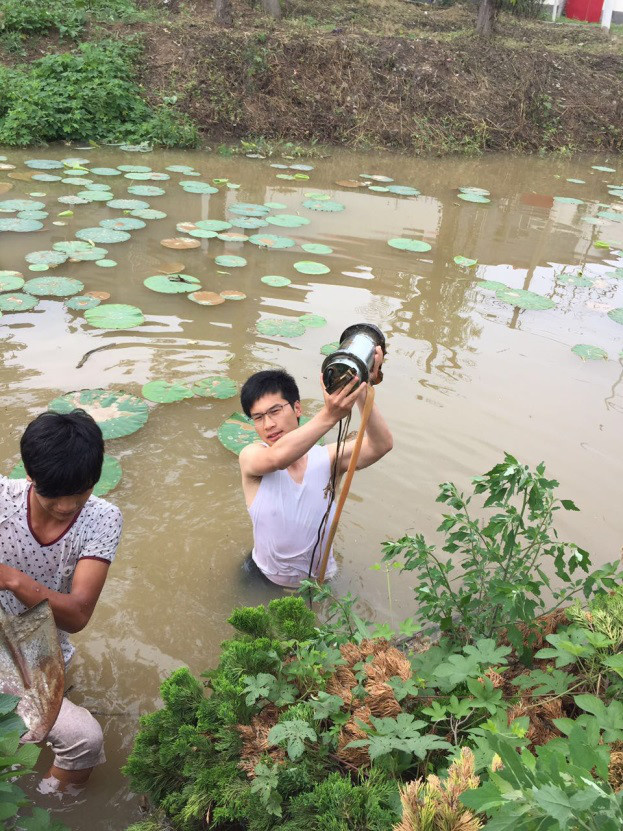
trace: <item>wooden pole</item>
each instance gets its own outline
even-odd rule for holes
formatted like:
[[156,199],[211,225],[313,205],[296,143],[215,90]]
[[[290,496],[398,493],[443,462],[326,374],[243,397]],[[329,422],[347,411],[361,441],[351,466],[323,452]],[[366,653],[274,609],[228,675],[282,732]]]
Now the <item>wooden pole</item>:
[[360,425],[344,482],[341,490],[337,508],[329,532],[327,543],[321,559],[317,579],[319,585],[324,582],[328,559],[344,504],[347,498],[358,460],[367,423],[374,402],[375,392],[373,387],[369,385]]

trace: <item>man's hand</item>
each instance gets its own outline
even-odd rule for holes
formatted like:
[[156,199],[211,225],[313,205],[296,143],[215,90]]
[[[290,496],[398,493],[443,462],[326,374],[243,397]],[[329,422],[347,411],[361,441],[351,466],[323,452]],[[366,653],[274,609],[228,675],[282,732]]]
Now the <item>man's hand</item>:
[[383,379],[383,374],[381,368],[385,357],[381,346],[376,346],[375,351],[374,365],[370,373],[370,383],[374,385],[380,383]]
[[359,381],[358,375],[356,376],[347,384],[330,395],[325,388],[323,379],[321,373],[321,384],[323,392],[325,409],[333,424],[346,417],[353,410],[351,409],[361,393],[361,388],[355,388]]

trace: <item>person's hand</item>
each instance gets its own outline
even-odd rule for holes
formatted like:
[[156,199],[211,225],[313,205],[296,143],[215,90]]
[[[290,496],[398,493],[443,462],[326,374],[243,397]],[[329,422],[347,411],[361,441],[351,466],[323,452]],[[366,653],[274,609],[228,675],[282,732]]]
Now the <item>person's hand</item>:
[[375,385],[379,383],[383,380],[383,374],[381,369],[384,358],[382,347],[377,345],[375,349],[374,365],[370,373],[370,377],[369,379],[371,384]]
[[357,375],[347,384],[330,395],[327,391],[321,374],[321,384],[323,392],[325,409],[334,423],[344,418],[350,413],[355,402],[361,393],[361,389],[356,385],[360,382]]

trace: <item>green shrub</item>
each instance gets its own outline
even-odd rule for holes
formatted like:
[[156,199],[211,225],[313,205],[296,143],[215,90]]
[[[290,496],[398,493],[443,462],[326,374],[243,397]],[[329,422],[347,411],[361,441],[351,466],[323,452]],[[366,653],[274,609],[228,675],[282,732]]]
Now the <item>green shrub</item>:
[[26,35],[40,34],[56,29],[61,36],[73,38],[78,37],[88,22],[129,22],[138,19],[141,15],[132,0],[0,0],[0,31],[24,33]]

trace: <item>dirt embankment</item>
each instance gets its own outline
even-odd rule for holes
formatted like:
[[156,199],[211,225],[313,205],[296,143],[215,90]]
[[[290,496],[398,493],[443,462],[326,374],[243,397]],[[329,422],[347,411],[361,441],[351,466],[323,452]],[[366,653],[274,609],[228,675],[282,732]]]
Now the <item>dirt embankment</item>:
[[483,42],[470,32],[473,11],[459,7],[426,10],[412,5],[398,24],[386,17],[386,34],[377,35],[354,23],[302,25],[293,18],[278,24],[243,15],[232,29],[217,28],[210,15],[180,15],[167,26],[146,26],[143,83],[154,100],[176,94],[178,106],[194,118],[206,136],[234,139],[259,136],[305,142],[316,141],[363,147],[393,147],[417,153],[504,150],[616,151],[623,149],[623,52],[619,38],[580,26],[502,20],[497,38]]

